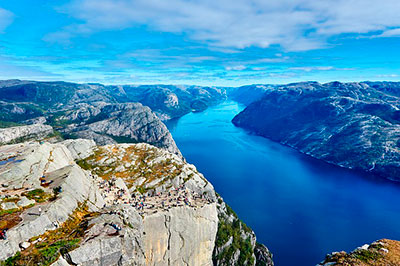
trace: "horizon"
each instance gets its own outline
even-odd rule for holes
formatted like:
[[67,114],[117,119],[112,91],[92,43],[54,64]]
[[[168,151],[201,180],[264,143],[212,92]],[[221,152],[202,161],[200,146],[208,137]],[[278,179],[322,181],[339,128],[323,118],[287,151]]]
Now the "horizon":
[[92,85],[115,86],[177,86],[175,87],[184,86],[204,87],[227,88],[238,88],[248,86],[284,86],[293,84],[308,83],[318,83],[322,85],[337,82],[345,84],[354,83],[367,83],[371,82],[384,83],[389,82],[400,83],[400,81],[378,80],[373,80],[351,81],[345,81],[347,82],[337,80],[333,80],[325,82],[321,82],[313,80],[298,81],[287,83],[254,83],[235,86],[227,86],[205,85],[193,84],[189,84],[157,83],[147,83],[149,84],[141,83],[120,83],[122,84],[114,83],[87,82],[81,82],[61,80],[37,80],[21,79],[16,78],[12,79],[0,79],[0,82],[18,80],[16,81],[37,82],[44,82],[51,83],[62,82],[74,84],[87,85]]
[[397,51],[400,40],[400,18],[397,11],[400,7],[400,1],[386,0],[379,3],[371,0],[356,0],[352,3],[331,0],[323,3],[303,0],[270,2],[237,0],[233,2],[225,0],[215,2],[208,0],[196,1],[174,0],[168,4],[158,0],[143,1],[139,0],[63,0],[56,3],[46,0],[33,4],[27,0],[9,1],[0,4],[0,79],[25,79],[45,81],[56,80],[80,83],[124,84],[183,84],[205,86],[236,87],[252,84],[285,84],[313,80],[323,83],[335,80],[343,82],[380,81],[400,81],[400,55]]

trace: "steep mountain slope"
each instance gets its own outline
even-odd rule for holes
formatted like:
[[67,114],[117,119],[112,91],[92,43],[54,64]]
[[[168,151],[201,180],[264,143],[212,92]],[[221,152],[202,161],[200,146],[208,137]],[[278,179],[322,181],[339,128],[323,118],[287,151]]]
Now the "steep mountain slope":
[[163,120],[167,120],[173,118],[177,118],[193,111],[203,111],[209,106],[213,105],[226,99],[226,93],[224,89],[212,87],[188,86],[160,85],[150,85],[132,86],[127,85],[119,87],[107,87],[118,100],[122,101],[139,102],[149,107]]
[[393,180],[400,181],[400,102],[398,84],[369,82],[363,83],[342,83],[336,82],[324,84],[313,82],[291,84],[267,91],[262,99],[251,104],[233,119],[234,124],[249,130],[257,134],[285,144],[309,155],[343,167],[371,172]]
[[[92,141],[79,139],[53,144],[33,141],[12,145],[0,146],[0,230],[7,228],[7,239],[0,239],[0,264],[13,265],[180,265],[212,265],[216,259],[220,260],[219,265],[272,265],[271,255],[263,245],[261,257],[260,246],[256,242],[254,233],[229,212],[224,217],[222,210],[228,208],[220,197],[216,195],[212,185],[191,165],[184,162],[182,158],[174,154],[147,144],[121,144],[98,146]],[[234,231],[227,231],[220,227],[232,223],[236,225]],[[239,238],[244,238],[246,246],[237,248]],[[220,250],[229,250],[225,252],[215,251],[217,243],[223,243],[224,247],[218,246]]]

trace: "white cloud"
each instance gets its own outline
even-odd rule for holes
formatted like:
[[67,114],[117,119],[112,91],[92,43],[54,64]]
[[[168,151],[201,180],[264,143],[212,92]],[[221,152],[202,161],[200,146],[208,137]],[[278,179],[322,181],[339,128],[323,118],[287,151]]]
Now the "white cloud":
[[13,13],[7,10],[0,8],[0,33],[1,33],[12,23],[14,15]]
[[228,66],[224,68],[228,71],[240,71],[246,69],[247,67],[243,65],[238,65],[236,66]]
[[297,51],[314,49],[324,47],[327,38],[331,36],[344,33],[357,34],[366,34],[381,31],[400,26],[400,0],[326,0],[322,1],[302,0],[208,0],[191,1],[185,0],[75,0],[60,10],[81,20],[84,23],[65,30],[68,31],[87,32],[105,30],[119,29],[143,25],[147,25],[154,30],[177,33],[187,33],[192,39],[209,42],[212,46],[240,48],[255,46],[264,48],[273,45],[280,45],[286,50]]
[[294,70],[298,70],[306,72],[316,71],[324,71],[336,69],[334,67],[330,66],[307,66],[305,67],[292,67],[288,69]]
[[381,34],[375,37],[400,37],[400,28],[396,28],[394,29],[390,29],[385,31]]
[[310,72],[315,71],[324,71],[335,70],[339,70],[348,71],[355,70],[355,68],[338,68],[331,66],[304,66],[302,67],[292,67],[288,68],[291,70],[298,71]]

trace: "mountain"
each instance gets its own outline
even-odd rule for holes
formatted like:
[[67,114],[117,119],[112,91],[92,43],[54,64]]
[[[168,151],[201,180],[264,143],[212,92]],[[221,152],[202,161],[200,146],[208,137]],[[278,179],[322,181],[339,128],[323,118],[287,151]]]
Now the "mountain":
[[292,147],[311,156],[342,167],[370,172],[392,180],[400,181],[400,83],[373,82],[347,83],[334,82],[323,84],[315,82],[306,82],[280,86],[266,91],[262,99],[252,103],[232,120],[235,125],[246,129],[254,133]]
[[161,121],[182,116],[193,111],[200,111],[225,99],[226,95],[225,90],[211,87],[159,85],[133,86],[128,85],[120,86],[107,86],[100,84],[80,84],[64,82],[46,82],[11,80],[0,81],[0,127],[6,127],[24,124],[44,123],[52,126],[66,138],[85,138],[92,139],[102,145],[120,142],[145,142],[170,151],[179,155],[179,150],[166,127]]
[[277,85],[246,85],[248,86],[235,87],[231,88],[227,88],[227,94],[229,98],[246,106],[260,99],[264,96],[267,91],[274,89]]
[[266,247],[257,243],[254,232],[243,223],[216,192],[213,187],[195,167],[185,162],[180,156],[147,144],[116,144],[97,146],[93,141],[80,139],[52,143],[39,139],[18,144],[0,146],[0,230],[7,228],[6,239],[0,239],[0,265],[189,265],[273,265],[272,256]]
[[108,86],[100,84],[82,84],[63,82],[44,82],[12,80],[0,81],[0,101],[11,103],[33,103],[51,111],[71,109],[78,104],[87,103],[91,104],[102,103],[115,103],[138,102],[149,107],[163,120],[180,117],[193,111],[202,111],[208,107],[226,99],[226,92],[224,88],[192,86],[156,85],[146,85],[136,86],[130,85],[112,86]]
[[178,118],[193,111],[203,111],[208,107],[216,104],[226,99],[226,92],[224,88],[209,87],[191,86],[158,85],[148,85],[134,86],[124,85],[126,86],[114,87],[108,87],[110,90],[114,88],[113,93],[119,101],[139,102],[151,108],[162,120],[166,120],[174,118]]

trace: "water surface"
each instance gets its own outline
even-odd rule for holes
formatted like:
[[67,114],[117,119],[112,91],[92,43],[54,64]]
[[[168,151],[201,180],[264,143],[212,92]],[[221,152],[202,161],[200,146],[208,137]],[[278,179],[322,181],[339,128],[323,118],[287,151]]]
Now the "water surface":
[[216,190],[238,214],[242,220],[255,231],[259,242],[265,243],[273,253],[276,266],[315,265],[323,259],[328,252],[344,250],[349,252],[354,248],[381,238],[400,239],[400,186],[363,174],[335,167],[301,154],[294,150],[264,138],[252,135],[232,124],[231,119],[245,107],[229,101],[200,113],[191,113],[176,121],[171,121],[168,126],[179,148],[189,163],[193,163],[213,184]]

